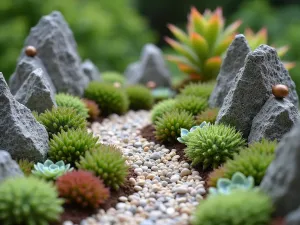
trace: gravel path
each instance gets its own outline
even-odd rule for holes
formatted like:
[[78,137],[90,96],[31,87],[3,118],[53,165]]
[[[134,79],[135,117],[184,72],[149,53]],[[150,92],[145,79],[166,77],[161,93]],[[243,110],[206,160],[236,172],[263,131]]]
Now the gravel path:
[[198,172],[193,170],[187,162],[178,162],[179,155],[176,155],[175,149],[171,150],[167,149],[163,146],[157,145],[142,138],[139,134],[139,129],[150,123],[150,114],[146,111],[140,111],[136,112],[130,111],[126,115],[122,116],[113,115],[101,123],[94,123],[91,128],[95,135],[99,135],[101,142],[109,144],[114,144],[121,148],[124,154],[127,158],[127,162],[133,167],[138,175],[137,179],[131,178],[130,180],[135,186],[136,192],[132,195],[127,197],[121,196],[115,210],[112,208],[105,212],[101,209],[98,214],[83,221],[80,225],[153,225],[157,224],[166,225],[188,225],[193,211],[205,192],[204,183]]

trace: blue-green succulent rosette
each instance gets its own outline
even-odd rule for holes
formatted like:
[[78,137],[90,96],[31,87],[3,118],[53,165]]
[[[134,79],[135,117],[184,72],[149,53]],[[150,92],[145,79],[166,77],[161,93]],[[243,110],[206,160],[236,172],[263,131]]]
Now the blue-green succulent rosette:
[[56,179],[67,172],[71,171],[75,168],[71,168],[69,164],[64,165],[66,164],[62,160],[55,163],[48,159],[43,163],[38,163],[34,165],[34,170],[31,171],[33,175],[43,178],[47,180],[54,180]]
[[206,126],[210,126],[210,123],[208,123],[204,121],[205,122],[203,122],[198,126],[194,126],[191,128],[190,129],[190,130],[183,128],[181,128],[181,134],[180,134],[181,136],[176,139],[181,143],[185,144],[188,138],[189,138],[189,134],[191,133],[198,128],[200,128],[200,129],[205,127]]

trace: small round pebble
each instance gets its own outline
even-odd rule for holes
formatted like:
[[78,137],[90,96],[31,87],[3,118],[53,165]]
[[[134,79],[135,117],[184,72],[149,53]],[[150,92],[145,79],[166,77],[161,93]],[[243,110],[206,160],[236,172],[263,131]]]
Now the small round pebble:
[[287,96],[288,96],[289,92],[289,90],[287,86],[282,84],[278,84],[272,87],[272,91],[273,95],[277,98],[283,98]]
[[37,52],[36,48],[33,46],[27,46],[25,50],[26,55],[30,57],[32,57],[36,56]]

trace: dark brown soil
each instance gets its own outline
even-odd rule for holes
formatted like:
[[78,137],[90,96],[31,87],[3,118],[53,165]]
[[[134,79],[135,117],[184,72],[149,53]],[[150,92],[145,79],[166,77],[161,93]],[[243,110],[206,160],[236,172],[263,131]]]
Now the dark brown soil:
[[[179,142],[178,142],[171,144],[167,144],[160,142],[156,140],[154,132],[155,130],[154,126],[151,124],[149,124],[142,128],[140,131],[141,136],[146,139],[150,142],[153,142],[157,144],[164,144],[166,148],[171,149],[176,149],[176,154],[180,156],[179,161],[185,161],[189,163],[191,163],[190,160],[188,160],[184,153],[184,148],[187,147],[183,144]],[[211,171],[212,173],[212,169],[209,169],[203,170],[203,168],[199,166],[193,168],[198,171],[200,176],[202,177],[204,181],[207,181],[208,176]],[[208,189],[207,182],[205,182],[204,186],[206,190]],[[206,193],[203,197],[205,198],[206,197]]]
[[[78,208],[78,206],[74,205],[64,205],[64,211],[62,215],[61,216],[60,221],[55,223],[51,223],[50,225],[62,225],[64,221],[71,221],[76,224],[80,224],[81,221],[97,213],[99,209],[95,210],[94,209],[82,208]],[[100,206],[100,209],[102,209],[106,210],[112,207],[115,207],[118,202],[119,197],[124,196],[128,196],[134,193],[134,186],[130,184],[129,179],[129,178],[133,177],[135,178],[138,176],[134,173],[134,169],[130,169],[125,184],[117,191],[111,191],[111,196],[104,204]]]

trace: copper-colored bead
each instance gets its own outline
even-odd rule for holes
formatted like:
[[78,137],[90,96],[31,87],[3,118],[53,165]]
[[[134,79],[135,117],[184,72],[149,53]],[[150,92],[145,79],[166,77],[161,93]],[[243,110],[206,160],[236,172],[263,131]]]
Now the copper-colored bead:
[[146,86],[151,89],[154,89],[156,87],[156,83],[154,81],[151,81],[147,82]]
[[116,88],[120,88],[121,86],[122,85],[118,82],[114,82],[113,86]]
[[27,56],[34,57],[37,53],[37,52],[36,48],[32,46],[28,46],[25,51],[25,52]]
[[288,96],[289,92],[289,90],[287,86],[285,85],[279,84],[277,85],[276,85],[272,87],[272,91],[273,95],[277,98],[283,98],[287,96]]

